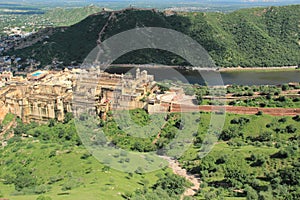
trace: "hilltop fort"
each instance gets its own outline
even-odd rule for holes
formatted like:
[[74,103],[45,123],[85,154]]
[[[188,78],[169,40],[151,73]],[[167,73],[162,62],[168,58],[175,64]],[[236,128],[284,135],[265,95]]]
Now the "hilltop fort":
[[[153,112],[157,112],[161,110],[168,110],[168,105],[160,107],[154,104],[159,103],[158,99],[170,101],[178,94],[183,94],[182,90],[178,89],[163,96],[154,94],[158,89],[153,75],[148,75],[147,71],[136,70],[135,75],[129,74],[111,74],[93,68],[89,70],[75,69],[70,70],[66,69],[62,71],[36,71],[27,75],[27,77],[13,76],[12,72],[3,72],[0,76],[0,84],[2,87],[0,90],[0,105],[1,109],[0,116],[2,120],[7,113],[12,113],[21,118],[23,122],[37,121],[38,122],[46,122],[50,119],[55,119],[63,122],[66,112],[72,112],[73,103],[77,104],[75,109],[76,112],[87,107],[95,108],[96,112],[101,118],[105,118],[108,111],[112,109],[123,109],[146,108]],[[94,91],[90,100],[88,93],[92,90]],[[78,76],[81,76],[79,85]],[[73,98],[75,92],[77,95]],[[148,101],[145,100],[147,97]]]

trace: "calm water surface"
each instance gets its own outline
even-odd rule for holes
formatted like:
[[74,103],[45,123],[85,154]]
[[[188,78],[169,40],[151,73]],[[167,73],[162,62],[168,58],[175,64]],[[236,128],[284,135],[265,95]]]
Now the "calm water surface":
[[[281,71],[259,72],[248,71],[230,72],[219,72],[217,73],[221,73],[222,78],[225,85],[229,84],[246,85],[277,85],[285,83],[294,82],[300,82],[300,70],[298,71],[287,71],[283,72]],[[167,79],[172,80],[179,80],[183,82],[188,82],[192,84],[204,84],[204,81],[201,75],[204,72],[207,76],[216,72],[208,71],[201,71],[201,74],[197,71],[187,70],[182,69],[164,68],[152,68],[148,67],[146,68],[140,67],[141,71],[143,70],[147,70],[149,74],[153,74],[155,76],[155,80],[159,81]],[[119,73],[124,73],[129,72],[135,75],[135,68],[129,67],[114,67],[107,70],[107,72],[121,74]]]

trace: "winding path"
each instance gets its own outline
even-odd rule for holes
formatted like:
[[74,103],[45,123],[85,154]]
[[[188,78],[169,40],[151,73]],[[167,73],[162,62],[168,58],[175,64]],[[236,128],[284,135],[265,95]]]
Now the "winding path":
[[183,177],[189,181],[193,184],[191,187],[187,188],[183,194],[180,199],[183,200],[184,197],[187,196],[194,196],[196,193],[200,188],[200,182],[201,184],[200,178],[196,175],[189,174],[186,170],[181,167],[178,161],[169,157],[165,156],[159,156],[169,162],[169,167],[173,170],[173,174],[174,173],[182,177]]

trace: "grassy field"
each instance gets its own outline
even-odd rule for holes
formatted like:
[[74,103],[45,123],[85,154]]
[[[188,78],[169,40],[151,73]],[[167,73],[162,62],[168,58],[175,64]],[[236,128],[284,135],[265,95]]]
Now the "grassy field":
[[[40,184],[45,186],[48,190],[45,195],[58,200],[62,199],[66,200],[93,199],[122,199],[122,194],[127,193],[131,193],[139,188],[144,188],[143,183],[146,182],[150,185],[154,184],[158,178],[157,175],[163,173],[163,170],[141,175],[135,174],[131,175],[111,169],[107,169],[93,157],[80,158],[88,152],[82,147],[66,147],[54,144],[42,144],[36,141],[24,141],[18,143],[12,144],[4,149],[1,149],[1,162],[0,169],[2,177],[6,175],[14,176],[14,173],[19,171],[15,168],[27,166],[25,167],[29,169],[34,169],[33,175],[35,176]],[[26,196],[21,192],[16,192],[13,184],[5,185],[0,182],[0,190],[3,197],[18,200],[30,200],[35,199],[39,196],[38,194],[32,195],[32,191],[27,191]],[[52,180],[58,180],[56,183]],[[68,187],[72,189],[66,189]]]

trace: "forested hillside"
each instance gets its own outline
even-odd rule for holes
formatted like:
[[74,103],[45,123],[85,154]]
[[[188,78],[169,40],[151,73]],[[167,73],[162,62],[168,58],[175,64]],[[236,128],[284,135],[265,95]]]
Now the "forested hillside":
[[[292,6],[245,9],[226,14],[222,13],[180,13],[169,15],[153,10],[138,10],[130,9],[120,12],[115,12],[115,16],[109,21],[101,39],[103,40],[119,32],[137,27],[162,27],[174,29],[184,33],[190,36],[201,44],[209,53],[215,61],[218,67],[233,67],[240,66],[245,67],[268,66],[293,66],[299,64],[300,52],[300,42],[299,37],[300,29],[299,25],[300,13],[300,5],[294,5]],[[16,51],[10,52],[10,54],[16,54],[24,58],[29,57],[42,61],[42,64],[47,64],[52,62],[53,58],[63,61],[66,66],[73,61],[82,62],[86,55],[95,47],[99,32],[107,21],[111,12],[104,12],[88,17],[79,23],[69,27],[66,31],[57,33],[45,41],[36,44],[30,47]],[[169,53],[156,50],[145,49],[140,51],[130,53],[119,58],[115,63],[158,63],[176,65],[188,65],[185,61],[178,57]]]
[[89,15],[92,14],[102,11],[102,8],[94,6],[86,6],[88,7],[78,8],[69,9],[61,8],[56,8],[51,10],[47,12],[43,15],[43,18],[51,22],[56,26],[69,26],[74,24],[80,21],[85,18]]

